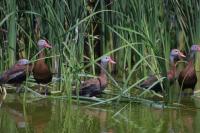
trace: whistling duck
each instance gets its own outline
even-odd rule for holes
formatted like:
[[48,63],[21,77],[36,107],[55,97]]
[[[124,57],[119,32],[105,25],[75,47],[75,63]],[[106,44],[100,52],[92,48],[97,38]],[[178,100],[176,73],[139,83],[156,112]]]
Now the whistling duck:
[[52,74],[48,66],[45,62],[45,54],[44,49],[47,48],[52,48],[47,41],[47,40],[46,40],[43,39],[39,40],[37,44],[38,46],[40,51],[39,52],[39,57],[37,61],[35,62],[33,70],[33,74],[34,78],[38,84],[46,84],[50,82],[51,82],[52,78]]
[[[26,76],[30,74],[32,70],[32,63],[31,65],[27,59],[20,59],[18,62],[9,69],[3,73],[0,77],[0,84],[2,87],[2,84],[13,84],[18,85],[22,83],[22,82],[26,80]],[[19,92],[18,88],[17,91],[18,92]],[[5,89],[4,92],[6,91]]]
[[183,90],[187,88],[191,88],[193,92],[195,87],[195,86],[197,82],[197,78],[195,70],[194,61],[195,63],[195,54],[196,52],[200,52],[200,45],[192,45],[191,50],[190,48],[190,53],[188,55],[188,63],[186,67],[180,72],[178,79],[179,84],[182,89]]
[[90,97],[95,96],[101,94],[102,91],[106,88],[107,84],[107,76],[105,72],[107,67],[107,64],[110,63],[115,64],[116,62],[112,60],[110,56],[103,56],[101,59],[101,70],[100,74],[97,78],[93,78],[85,81],[80,85],[80,89],[79,90],[74,90],[73,93],[74,94],[76,95],[77,93],[77,91],[79,91],[78,94],[81,96],[86,96]]
[[[180,60],[181,57],[185,57],[185,55],[177,49],[172,49],[170,53],[170,62],[171,68],[167,73],[167,79],[169,80],[170,84],[172,84],[176,76],[176,63],[179,59]],[[152,85],[157,81],[158,81],[157,77],[154,75],[152,75],[148,77],[148,79],[141,83],[140,86],[141,88],[145,88],[146,89],[150,87],[151,86],[152,86],[151,90],[154,90],[156,92],[162,92],[162,88],[160,84],[161,83],[158,83],[153,86]]]

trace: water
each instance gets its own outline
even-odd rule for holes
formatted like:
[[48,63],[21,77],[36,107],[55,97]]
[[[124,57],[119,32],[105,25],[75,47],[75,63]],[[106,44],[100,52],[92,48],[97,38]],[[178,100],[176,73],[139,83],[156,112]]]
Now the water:
[[22,133],[26,132],[31,133],[63,133],[61,132],[70,133],[166,133],[198,133],[200,130],[200,110],[198,109],[199,103],[199,98],[188,98],[183,100],[185,108],[167,109],[160,109],[146,106],[141,104],[131,103],[112,104],[107,106],[86,107],[86,104],[79,104],[78,106],[76,102],[68,103],[70,102],[66,100],[45,98],[46,99],[37,99],[29,96],[24,104],[23,100],[23,96],[19,96],[15,94],[8,94],[5,100],[1,102],[0,113],[0,129],[1,133]]

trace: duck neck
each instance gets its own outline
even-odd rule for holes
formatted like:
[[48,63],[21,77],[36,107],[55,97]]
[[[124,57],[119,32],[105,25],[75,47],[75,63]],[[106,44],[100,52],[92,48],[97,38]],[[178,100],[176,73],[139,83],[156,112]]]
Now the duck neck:
[[40,49],[39,54],[39,59],[46,57],[45,56],[45,54],[44,49],[40,48],[39,51]]
[[105,72],[107,68],[107,63],[101,63],[101,69],[100,76],[106,77],[106,72]]
[[188,61],[193,62],[195,61],[195,52],[193,51],[191,51],[188,58]]
[[177,61],[176,57],[175,57],[171,55],[170,56],[170,65],[172,68],[176,67],[176,63]]
[[171,55],[170,56],[170,71],[174,72],[175,74],[176,68],[176,64],[178,60],[177,58],[179,58]]
[[171,66],[175,65],[174,56],[170,55],[170,62]]

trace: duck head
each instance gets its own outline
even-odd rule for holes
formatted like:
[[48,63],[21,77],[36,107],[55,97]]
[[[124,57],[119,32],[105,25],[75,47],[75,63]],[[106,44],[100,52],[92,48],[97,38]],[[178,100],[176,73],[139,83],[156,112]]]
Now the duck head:
[[112,59],[110,56],[103,56],[101,59],[101,63],[103,64],[112,63],[110,64],[114,64],[117,63],[113,60]]
[[39,49],[48,48],[52,48],[52,47],[48,42],[47,40],[41,39],[40,39],[37,44],[39,48]]
[[181,58],[185,58],[186,57],[180,50],[176,49],[172,49],[170,53],[170,62],[173,63],[176,61],[180,60]]
[[182,58],[186,57],[180,50],[176,49],[172,49],[170,53],[170,56],[179,57],[179,58],[184,57]]
[[196,44],[192,45],[190,50],[192,51],[190,52],[200,52],[200,45],[194,45]]
[[189,61],[193,61],[195,58],[195,54],[196,52],[200,52],[200,45],[193,44],[190,49],[190,52],[187,59]]

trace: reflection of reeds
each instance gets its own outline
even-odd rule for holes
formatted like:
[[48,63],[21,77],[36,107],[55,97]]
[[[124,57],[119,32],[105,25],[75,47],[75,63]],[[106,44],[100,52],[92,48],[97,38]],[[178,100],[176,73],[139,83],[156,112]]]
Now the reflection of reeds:
[[[71,96],[72,83],[76,82],[76,87],[78,87],[80,78],[78,75],[81,73],[90,73],[94,74],[97,67],[95,63],[99,60],[102,53],[107,54],[111,54],[117,62],[117,65],[113,68],[115,73],[124,84],[122,85],[115,81],[113,77],[109,75],[110,79],[115,83],[116,94],[120,97],[121,95],[126,96],[133,94],[137,85],[145,77],[151,73],[154,75],[160,73],[164,75],[169,67],[168,61],[170,48],[178,48],[186,50],[193,43],[199,42],[199,2],[195,0],[191,2],[184,1],[180,3],[174,0],[155,1],[133,0],[116,0],[103,1],[99,0],[93,1],[73,1],[69,0],[53,2],[54,1],[29,1],[29,2],[10,0],[3,0],[0,12],[0,43],[1,56],[0,69],[5,70],[15,62],[15,57],[21,58],[25,57],[32,60],[36,60],[36,56],[34,56],[37,52],[36,43],[39,38],[47,38],[53,45],[53,49],[48,51],[47,63],[51,66],[52,70],[61,81],[60,87],[53,87],[53,90],[61,90],[63,94]],[[89,57],[90,64],[83,64],[84,56]],[[171,92],[168,88],[164,97],[168,99]],[[22,51],[18,57],[15,51]],[[168,85],[165,81],[163,85]],[[164,78],[158,76],[161,80]],[[86,69],[88,67],[93,69]]]

